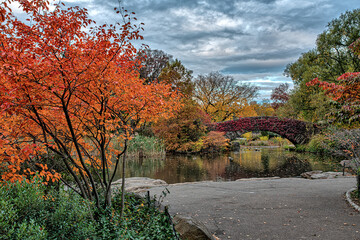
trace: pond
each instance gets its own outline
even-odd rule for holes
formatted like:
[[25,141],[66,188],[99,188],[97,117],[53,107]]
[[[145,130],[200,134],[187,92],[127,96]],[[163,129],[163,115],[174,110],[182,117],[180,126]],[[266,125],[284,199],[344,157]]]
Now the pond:
[[[217,181],[233,181],[241,178],[264,177],[271,177],[275,176],[284,177],[291,177],[298,176],[304,172],[313,170],[332,171],[343,171],[337,160],[328,156],[324,156],[308,153],[298,153],[286,151],[281,148],[257,147],[242,147],[239,152],[232,152],[223,154],[189,155],[168,155],[163,159],[153,159],[149,158],[135,159],[128,159],[127,164],[126,177],[146,177],[163,180],[170,184],[175,183],[202,181],[210,180]],[[116,179],[121,177],[119,166]]]

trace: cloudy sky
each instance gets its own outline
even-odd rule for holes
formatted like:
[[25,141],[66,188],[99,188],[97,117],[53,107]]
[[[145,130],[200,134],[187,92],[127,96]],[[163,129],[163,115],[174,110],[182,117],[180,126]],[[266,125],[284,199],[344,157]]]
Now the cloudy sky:
[[[302,53],[314,48],[317,35],[325,30],[327,23],[345,11],[360,7],[359,0],[122,0],[122,5],[130,11],[134,11],[139,21],[145,23],[144,42],[152,49],[160,49],[182,61],[187,68],[193,70],[195,76],[213,71],[217,71],[234,76],[238,80],[255,84],[262,89],[260,98],[268,98],[272,89],[284,82],[292,83],[290,79],[282,75],[287,64],[295,61]],[[64,3],[79,5],[89,10],[90,17],[101,23],[112,23],[121,19],[113,13],[113,8],[119,5],[118,0],[63,0]]]

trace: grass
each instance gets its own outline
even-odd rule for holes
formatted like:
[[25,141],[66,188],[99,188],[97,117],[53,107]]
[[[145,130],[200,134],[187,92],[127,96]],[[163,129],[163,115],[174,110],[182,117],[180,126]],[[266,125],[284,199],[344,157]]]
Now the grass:
[[137,134],[134,138],[129,141],[128,152],[128,156],[131,158],[147,157],[152,158],[164,158],[165,156],[165,147],[163,141],[156,137],[149,137],[138,135]]

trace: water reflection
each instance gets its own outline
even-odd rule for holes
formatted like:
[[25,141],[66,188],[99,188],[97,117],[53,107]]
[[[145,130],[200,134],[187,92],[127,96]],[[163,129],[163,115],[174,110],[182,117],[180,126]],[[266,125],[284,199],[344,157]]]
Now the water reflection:
[[[127,161],[127,166],[126,177],[146,177],[162,179],[169,183],[175,183],[201,181],[207,180],[222,181],[229,181],[241,178],[278,176],[283,177],[298,176],[305,171],[318,170],[329,171],[340,170],[336,160],[328,157],[324,158],[320,156],[311,154],[289,152],[278,148],[247,148],[235,153],[230,153],[218,155],[172,155],[168,156],[164,159],[150,159],[146,158]],[[120,178],[119,170],[116,178]]]

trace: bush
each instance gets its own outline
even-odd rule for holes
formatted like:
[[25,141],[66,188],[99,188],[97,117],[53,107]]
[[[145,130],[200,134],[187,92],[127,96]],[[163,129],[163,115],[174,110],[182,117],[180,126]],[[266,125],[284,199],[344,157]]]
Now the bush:
[[321,146],[328,152],[336,156],[339,156],[348,160],[351,160],[354,166],[354,170],[360,175],[360,129],[356,129],[346,130],[347,129],[337,130],[332,129],[324,135],[324,141]]
[[125,196],[124,217],[125,221],[121,221],[119,216],[121,203],[121,191],[115,193],[112,202],[112,208],[104,210],[100,215],[98,227],[98,237],[101,239],[161,239],[168,240],[175,239],[175,236],[172,227],[166,214],[157,207],[156,199],[150,200],[150,202],[131,193],[127,193]]
[[283,147],[284,149],[289,151],[296,150],[296,147],[294,146],[284,145]]
[[252,132],[248,132],[241,135],[242,138],[246,138],[248,141],[252,140],[253,136]]
[[48,239],[47,237],[47,233],[41,226],[36,223],[34,219],[32,219],[28,222],[25,222],[27,221],[21,223],[13,234],[16,238],[13,239],[18,239],[37,240]]
[[258,138],[262,141],[268,141],[269,139],[269,137],[267,136],[261,136]]
[[306,148],[307,151],[317,153],[324,153],[328,151],[324,148],[324,143],[326,140],[324,135],[318,134],[312,137]]
[[234,141],[239,142],[240,145],[247,145],[248,143],[247,139],[245,138],[239,138],[241,139],[237,139]]
[[261,136],[265,136],[269,137],[269,132],[265,131],[261,131]]
[[126,196],[123,220],[120,219],[120,208],[121,192],[114,195],[112,202],[112,208],[107,208],[102,211],[94,210],[93,203],[82,198],[77,194],[71,191],[48,189],[39,181],[32,180],[29,184],[25,181],[14,183],[8,183],[0,185],[0,239],[110,239],[174,239],[175,237],[168,219],[165,213],[160,211],[153,200],[149,203],[142,199],[130,194],[124,195]]
[[[95,233],[95,223],[91,221],[91,213],[87,205],[91,204],[82,199],[79,195],[69,192],[63,190],[59,191],[51,190],[46,194],[46,187],[39,181],[34,180],[29,183],[25,181],[20,182],[3,184],[0,188],[0,196],[1,202],[0,207],[1,217],[1,223],[0,230],[2,239],[54,239],[58,238],[63,239],[84,239],[88,236],[93,236]],[[6,220],[11,217],[11,222]]]
[[203,137],[204,147],[205,150],[216,151],[222,151],[226,149],[229,145],[229,139],[225,138],[225,133],[222,132],[210,131],[207,135]]
[[248,146],[268,146],[268,143],[263,141],[257,140],[256,141],[252,141],[248,143]]
[[278,136],[270,138],[269,142],[270,142],[271,145],[281,146],[288,145],[289,143],[289,141],[288,140]]
[[307,146],[305,145],[296,145],[295,151],[300,152],[306,152],[307,150]]

